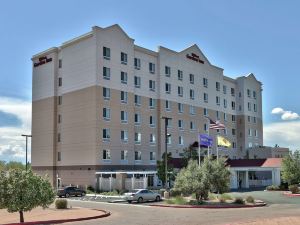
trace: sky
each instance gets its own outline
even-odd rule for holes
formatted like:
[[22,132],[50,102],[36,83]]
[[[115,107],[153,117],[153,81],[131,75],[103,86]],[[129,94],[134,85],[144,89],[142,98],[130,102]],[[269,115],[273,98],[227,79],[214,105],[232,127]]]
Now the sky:
[[264,144],[272,146],[276,144],[294,149],[300,149],[299,135],[300,131],[300,106],[299,102],[300,90],[299,62],[300,48],[300,1],[294,0],[285,1],[273,0],[243,0],[176,1],[106,0],[62,0],[40,1],[29,0],[25,1],[3,0],[0,4],[0,69],[0,160],[11,160],[24,161],[25,139],[19,135],[31,132],[31,103],[32,69],[31,56],[39,52],[54,46],[58,46],[63,42],[90,31],[92,26],[106,27],[117,23],[134,39],[136,44],[156,51],[158,45],[179,51],[193,44],[197,44],[212,64],[224,68],[224,74],[234,78],[252,72],[263,84],[263,102]]

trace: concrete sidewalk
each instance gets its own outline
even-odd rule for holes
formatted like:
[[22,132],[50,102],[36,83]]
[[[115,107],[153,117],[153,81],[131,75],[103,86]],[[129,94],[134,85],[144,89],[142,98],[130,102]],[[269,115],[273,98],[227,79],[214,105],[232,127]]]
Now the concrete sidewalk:
[[299,225],[300,223],[300,217],[278,217],[280,218],[262,219],[258,220],[258,221],[245,222],[239,223],[235,223],[231,225]]

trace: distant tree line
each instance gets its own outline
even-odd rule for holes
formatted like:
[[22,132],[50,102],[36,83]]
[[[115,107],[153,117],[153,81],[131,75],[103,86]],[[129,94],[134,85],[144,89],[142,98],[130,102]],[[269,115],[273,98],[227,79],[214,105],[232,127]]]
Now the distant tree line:
[[[12,169],[16,169],[25,170],[25,164],[21,163],[22,162],[12,161],[7,162],[5,161],[0,161],[0,171],[7,171]],[[29,163],[28,165],[28,170],[31,167]]]

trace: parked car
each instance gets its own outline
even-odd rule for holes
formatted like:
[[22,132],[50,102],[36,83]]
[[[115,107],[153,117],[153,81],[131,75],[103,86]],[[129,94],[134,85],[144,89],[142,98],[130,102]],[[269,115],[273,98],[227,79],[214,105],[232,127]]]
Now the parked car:
[[149,190],[145,189],[135,189],[130,192],[124,194],[125,196],[125,201],[126,199],[128,203],[131,203],[132,201],[136,201],[139,203],[147,201],[160,201],[161,199],[161,195],[157,193],[155,193]]
[[63,197],[63,196],[67,198],[71,196],[83,196],[87,193],[85,191],[73,186],[70,186],[66,187],[58,189],[57,194],[57,196],[62,197]]

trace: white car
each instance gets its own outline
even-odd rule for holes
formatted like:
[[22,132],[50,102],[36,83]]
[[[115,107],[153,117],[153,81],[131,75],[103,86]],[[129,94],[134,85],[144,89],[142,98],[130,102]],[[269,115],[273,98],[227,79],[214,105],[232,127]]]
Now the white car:
[[146,189],[133,189],[132,191],[124,194],[125,196],[125,201],[126,199],[128,203],[131,203],[132,201],[136,201],[139,203],[147,201],[160,201],[161,199],[161,195],[159,194]]

